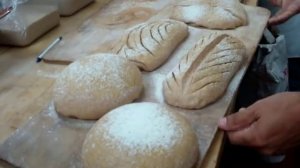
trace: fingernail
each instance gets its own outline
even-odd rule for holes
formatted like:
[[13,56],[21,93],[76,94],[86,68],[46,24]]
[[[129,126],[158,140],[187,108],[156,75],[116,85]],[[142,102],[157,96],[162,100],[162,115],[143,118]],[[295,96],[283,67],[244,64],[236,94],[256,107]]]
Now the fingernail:
[[227,124],[227,119],[225,118],[223,118],[219,120],[219,125],[221,128],[225,128]]
[[247,109],[245,108],[241,108],[240,107],[239,112],[244,111]]

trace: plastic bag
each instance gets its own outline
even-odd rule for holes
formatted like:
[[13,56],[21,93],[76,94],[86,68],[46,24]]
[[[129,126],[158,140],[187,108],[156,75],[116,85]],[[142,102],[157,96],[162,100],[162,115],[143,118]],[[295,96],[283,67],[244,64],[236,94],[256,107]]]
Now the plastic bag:
[[256,54],[241,84],[237,99],[236,110],[237,110],[241,107],[246,107],[252,104],[258,100],[272,95],[279,92],[283,92],[288,91],[288,61],[286,45],[285,37],[282,35],[273,35],[269,30],[265,30],[263,38],[262,43],[258,46]]

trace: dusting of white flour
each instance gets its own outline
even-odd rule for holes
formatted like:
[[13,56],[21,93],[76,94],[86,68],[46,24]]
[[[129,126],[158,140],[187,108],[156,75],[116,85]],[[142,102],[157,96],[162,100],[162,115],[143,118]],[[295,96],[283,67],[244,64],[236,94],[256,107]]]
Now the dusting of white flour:
[[166,109],[157,104],[151,103],[137,103],[133,104],[130,104],[117,109],[112,112],[107,116],[108,122],[103,125],[104,129],[108,132],[105,138],[112,140],[117,141],[128,148],[132,151],[147,151],[153,149],[159,148],[166,149],[170,149],[182,135],[182,131],[178,124],[176,120],[171,119],[175,117],[173,115],[166,111]]
[[[128,83],[124,77],[126,77],[126,64],[124,59],[117,58],[117,56],[104,55],[102,56],[90,56],[90,59],[85,59],[80,62],[76,62],[70,65],[66,72],[62,73],[60,78],[58,79],[57,84],[55,89],[55,93],[59,95],[65,96],[69,95],[67,98],[73,99],[70,102],[74,99],[82,100],[91,101],[95,99],[94,92],[96,86],[98,91],[103,90],[117,90],[121,91],[124,90],[120,96],[119,94],[119,98],[114,101],[122,100],[132,92],[134,92],[140,88],[133,87],[129,88]],[[116,98],[111,93],[110,95],[108,91],[103,93],[99,99],[99,101],[109,101]],[[80,94],[73,92],[75,89],[82,94]],[[76,83],[76,85],[73,84]]]
[[183,12],[182,12],[184,16],[183,17],[188,21],[193,21],[199,19],[197,18],[201,18],[205,16],[208,11],[207,10],[208,8],[204,5],[190,5],[192,6],[184,7],[183,8]]

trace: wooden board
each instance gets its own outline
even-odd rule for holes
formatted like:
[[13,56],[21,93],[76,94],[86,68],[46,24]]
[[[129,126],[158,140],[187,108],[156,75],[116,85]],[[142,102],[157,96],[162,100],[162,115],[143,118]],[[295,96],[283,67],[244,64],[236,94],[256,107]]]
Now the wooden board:
[[[59,45],[45,56],[45,61],[49,63],[60,63],[67,64],[79,58],[92,54],[100,52],[110,52],[112,47],[120,38],[123,34],[124,30],[140,23],[145,22],[151,20],[155,20],[163,18],[169,18],[170,13],[170,9],[175,0],[159,0],[155,1],[143,0],[138,1],[138,0],[125,1],[121,0],[113,0],[106,8],[94,14],[91,18],[84,22],[82,26],[76,31],[68,33],[64,37],[64,42],[59,44]],[[248,0],[247,3],[254,4],[253,0]],[[75,46],[81,46],[79,47],[73,47]]]
[[[32,167],[32,163],[37,167],[45,166],[54,167],[60,166],[67,167],[71,165],[76,167],[80,167],[79,156],[81,143],[88,128],[86,123],[82,129],[81,124],[67,124],[66,119],[57,116],[51,105],[43,112],[35,117],[6,141],[0,148],[1,157],[19,166]],[[179,112],[187,118],[192,124],[198,136],[200,145],[201,157],[198,167],[200,167],[202,161],[212,141],[217,129],[216,124],[219,118],[225,114],[229,107],[237,90],[239,84],[251,59],[266,23],[269,16],[269,12],[261,8],[247,7],[247,12],[251,21],[248,26],[239,28],[235,30],[225,32],[241,39],[247,47],[247,53],[248,59],[246,63],[233,80],[230,85],[225,96],[216,103],[202,110],[191,111],[187,111],[175,108],[173,109]],[[166,75],[186,52],[190,48],[201,38],[211,32],[211,30],[201,29],[190,27],[190,35],[186,42],[180,46],[167,63],[159,69],[153,73],[144,73],[144,77],[146,86],[145,95],[140,101],[149,101],[163,103],[161,95],[161,82]],[[64,146],[68,146],[75,143],[73,150],[67,150]],[[46,120],[44,129],[37,123]],[[77,134],[70,134],[70,130],[76,130]],[[53,137],[55,142],[45,140]],[[59,155],[65,157],[57,157],[57,152]],[[47,158],[44,157],[47,152]],[[56,136],[49,136],[53,134]],[[168,10],[164,10],[166,13]],[[43,163],[43,165],[38,164]]]
[[131,0],[127,1],[121,0],[112,0],[104,9],[96,13],[87,20],[75,31],[69,33],[65,35],[63,43],[61,43],[45,56],[44,59],[48,62],[56,63],[59,62],[67,64],[83,56],[84,56],[102,51],[105,51],[113,45],[113,41],[118,40],[120,36],[121,36],[125,29],[129,28],[135,25],[146,21],[170,5],[173,0],[158,0],[154,1],[148,0]]
[[[20,48],[0,47],[0,69],[1,73],[0,80],[0,95],[1,99],[0,104],[2,110],[0,120],[1,120],[0,135],[1,142],[7,138],[14,130],[20,127],[33,116],[40,111],[51,98],[51,87],[53,80],[57,73],[58,70],[63,68],[44,64],[37,65],[33,64],[36,55],[44,48],[55,38],[59,35],[63,35],[69,32],[76,31],[80,28],[81,23],[89,17],[93,16],[94,12],[99,10],[97,2],[94,5],[90,6],[71,18],[62,18],[60,27],[55,29],[32,45],[25,48]],[[10,101],[1,101],[6,99],[6,96]],[[36,103],[37,99],[39,103]],[[49,88],[48,82],[50,84]]]
[[[81,26],[84,21],[96,12],[100,10],[99,6],[101,6],[101,0],[95,0],[97,1],[71,17],[65,17],[61,18],[59,26],[49,32],[45,35],[38,39],[31,45],[23,48],[6,46],[0,46],[0,106],[1,110],[0,115],[0,144],[4,142],[16,129],[20,128],[34,116],[42,111],[48,105],[52,95],[52,85],[57,75],[65,66],[61,66],[44,64],[36,64],[35,62],[36,56],[52,42],[56,38],[69,32],[74,31]],[[0,160],[0,168],[11,168],[13,166]]]
[[71,17],[63,17],[60,22],[60,26],[38,39],[32,44],[30,46],[22,48],[5,46],[0,46],[0,107],[1,111],[0,116],[0,144],[4,141],[17,129],[21,127],[35,115],[39,113],[48,105],[52,95],[52,85],[57,75],[64,67],[56,65],[40,64],[35,63],[36,56],[44,49],[55,39],[59,36],[63,36],[69,32],[76,31],[82,24],[86,20],[99,10],[102,3],[96,2],[85,8],[80,12]]

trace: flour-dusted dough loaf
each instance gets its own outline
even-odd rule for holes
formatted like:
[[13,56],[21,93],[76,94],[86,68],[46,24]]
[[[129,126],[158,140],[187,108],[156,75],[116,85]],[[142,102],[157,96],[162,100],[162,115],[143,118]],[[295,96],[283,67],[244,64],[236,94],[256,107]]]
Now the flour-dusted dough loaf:
[[190,124],[185,118],[176,113],[171,112],[165,107],[161,105],[153,103],[135,103],[120,107],[108,113],[96,123],[87,135],[82,148],[82,157],[85,168],[192,168],[197,163],[199,156],[199,147],[196,136]]
[[116,55],[108,54],[96,54],[98,55],[87,56],[71,64],[64,70],[56,81],[54,88],[54,102],[56,111],[64,116],[82,119],[98,119],[107,112],[121,105],[132,102],[134,99],[138,98],[141,93],[143,87],[142,80],[142,76],[140,71],[134,64],[123,58]]
[[195,26],[199,26],[214,29],[230,29],[245,25],[247,24],[247,17],[246,12],[244,8],[241,3],[237,0],[185,0],[178,2],[174,7],[171,18],[177,20],[182,21],[186,23],[191,24]]
[[232,78],[239,69],[245,57],[246,51],[245,47],[242,42],[235,38],[224,34],[222,35],[212,34],[200,40],[188,53],[181,61],[179,65],[168,75],[163,87],[164,95],[166,102],[171,105],[189,109],[198,109],[216,101],[218,99],[224,94]]
[[161,20],[152,22],[140,24],[128,30],[125,34],[122,39],[113,50],[113,52],[127,58],[128,59],[136,64],[140,68],[146,71],[153,71],[165,62],[171,54],[176,47],[187,37],[188,33],[188,27],[185,23],[177,21],[171,20]]

